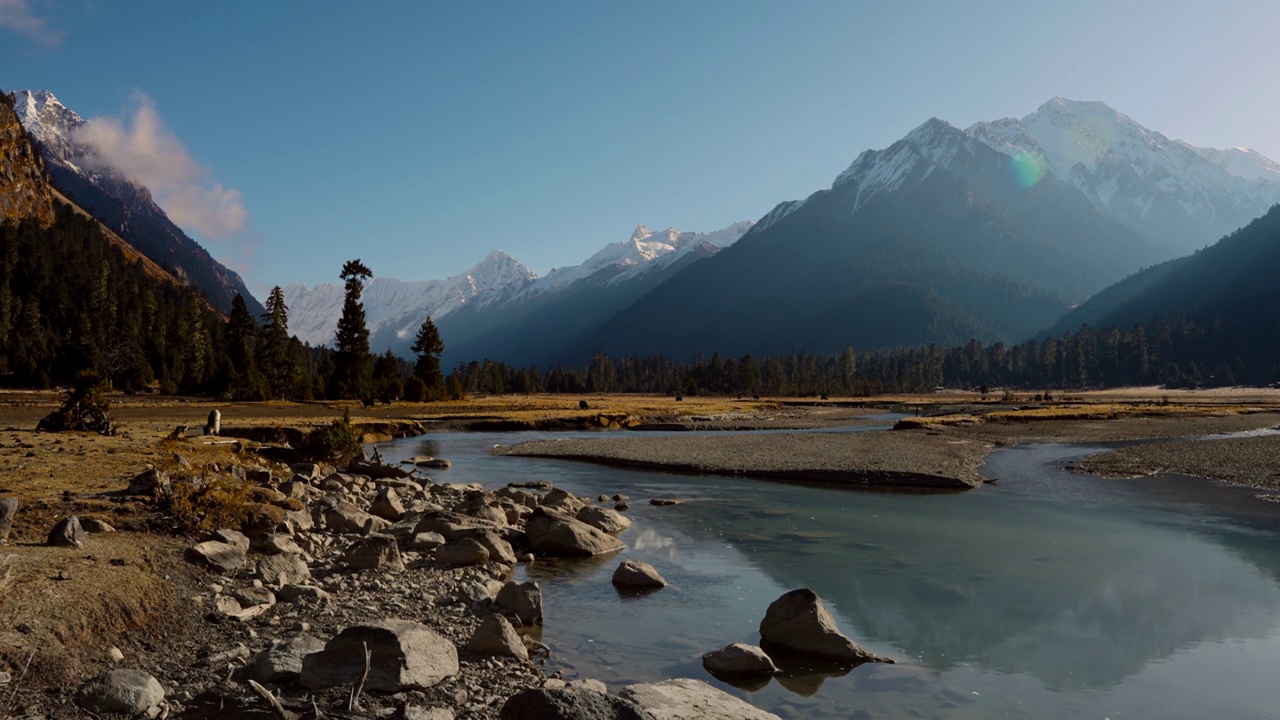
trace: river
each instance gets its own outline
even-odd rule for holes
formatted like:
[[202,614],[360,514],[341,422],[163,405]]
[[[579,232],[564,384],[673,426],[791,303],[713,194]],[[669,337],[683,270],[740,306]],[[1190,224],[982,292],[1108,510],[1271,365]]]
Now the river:
[[[388,462],[423,453],[452,459],[453,469],[431,473],[436,482],[478,483],[493,489],[514,481],[547,480],[578,495],[629,494],[633,526],[621,535],[629,549],[604,561],[538,562],[516,572],[542,585],[546,617],[541,639],[552,648],[551,670],[605,681],[614,692],[623,684],[677,677],[702,678],[784,718],[1196,718],[1280,718],[1280,505],[1257,501],[1253,491],[1183,477],[1109,481],[1067,472],[1061,466],[1100,447],[1069,445],[1028,445],[995,451],[982,471],[999,483],[961,494],[906,495],[849,491],[729,478],[675,475],[554,460],[491,456],[492,445],[571,435],[567,433],[441,433],[379,446]],[[899,659],[896,665],[865,665],[845,673],[796,668],[759,688],[734,688],[705,673],[700,655],[736,641],[758,643],[758,624],[769,603],[784,592],[804,585],[822,596],[845,632],[873,651]],[[642,596],[621,595],[609,581],[621,557],[645,560],[667,577],[670,587]],[[656,496],[687,498],[683,505],[656,508],[645,501]]]

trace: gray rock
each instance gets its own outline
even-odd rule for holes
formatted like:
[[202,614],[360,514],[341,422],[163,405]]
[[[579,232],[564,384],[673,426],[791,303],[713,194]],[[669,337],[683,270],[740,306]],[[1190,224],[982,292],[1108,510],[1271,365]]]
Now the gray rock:
[[778,716],[759,709],[704,682],[687,678],[669,680],[656,683],[637,684],[626,687],[618,695],[633,702],[645,710],[655,720],[781,720]]
[[683,503],[683,500],[671,498],[653,498],[649,501],[652,506],[675,506]]
[[270,590],[263,587],[249,587],[236,590],[232,592],[232,596],[243,607],[250,607],[262,605],[268,606],[276,604],[276,595]]
[[116,713],[132,716],[154,716],[164,701],[164,689],[154,677],[140,670],[132,669],[117,669],[99,675],[82,684],[77,692],[76,704],[83,709],[96,714]]
[[349,547],[344,554],[344,561],[350,568],[360,570],[371,570],[382,569],[399,571],[405,568],[395,537],[388,535],[375,534],[361,538]]
[[140,473],[132,478],[128,487],[125,492],[130,495],[152,495],[167,492],[172,484],[169,475],[155,468],[150,468]]
[[325,512],[325,525],[330,532],[345,533],[368,534],[379,530],[379,518],[363,511],[351,503],[339,503]]
[[523,691],[509,698],[502,707],[499,716],[500,720],[654,720],[653,716],[631,701],[595,692],[573,690],[566,688],[531,688]]
[[514,567],[516,560],[514,551],[511,544],[492,531],[484,530],[478,530],[470,533],[467,537],[477,542],[487,550],[489,561],[501,563],[505,565]]
[[734,643],[719,650],[708,653],[703,656],[703,665],[711,674],[724,675],[772,674],[777,672],[777,668],[767,654],[758,647],[744,643]]
[[535,582],[518,583],[514,581],[509,581],[500,589],[495,598],[495,604],[503,613],[514,617],[523,626],[531,626],[541,624],[543,620],[543,606],[540,588]]
[[184,556],[187,561],[210,570],[223,573],[232,573],[246,563],[246,549],[220,541],[212,540],[200,543],[188,549]]
[[286,584],[277,591],[277,596],[282,602],[299,603],[309,602],[317,604],[327,603],[331,598],[328,592],[318,586],[295,584]]
[[371,653],[370,669],[365,685],[367,691],[394,693],[409,690],[423,690],[459,673],[457,650],[450,641],[420,623],[404,620],[385,620],[374,623],[349,627],[330,640],[322,651],[304,657],[300,678],[302,685],[310,690],[317,691],[339,686],[348,686],[358,680],[365,670],[365,646]]
[[301,555],[302,551],[292,538],[282,533],[273,533],[262,537],[254,539],[251,543],[251,547],[254,552],[266,555],[288,554]]
[[256,572],[256,576],[266,585],[278,587],[291,584],[302,584],[311,577],[309,568],[298,555],[282,555],[264,556],[258,560]]
[[88,539],[88,535],[84,530],[76,516],[70,516],[58,522],[49,533],[46,544],[50,546],[65,547],[82,547]]
[[414,535],[411,544],[411,549],[418,552],[421,552],[433,550],[446,542],[445,538],[441,534],[434,532],[422,532]]
[[0,498],[0,544],[5,543],[11,531],[19,504],[15,498]]
[[464,538],[459,540],[446,543],[435,550],[434,559],[439,563],[452,566],[474,566],[487,564],[489,560],[489,552],[480,542],[471,538]]
[[404,517],[406,510],[394,488],[388,487],[382,487],[369,510],[370,514],[395,523]]
[[116,532],[115,528],[106,522],[96,518],[85,518],[80,521],[81,526],[87,533],[94,534],[103,534]]
[[523,642],[509,621],[501,615],[489,615],[481,623],[465,646],[465,652],[477,656],[487,656],[510,657],[522,660],[528,660],[528,652]]
[[883,660],[858,645],[839,631],[835,621],[820,598],[810,589],[802,588],[784,594],[770,605],[759,627],[763,647],[775,646],[800,653],[856,663]]
[[279,685],[290,683],[299,677],[305,656],[322,651],[326,645],[323,641],[308,634],[302,634],[291,638],[274,640],[270,646],[256,656],[252,669],[252,675],[255,680],[264,684],[269,683]]
[[300,480],[291,480],[280,485],[278,490],[286,497],[302,500],[306,500],[312,495],[313,491],[311,487],[307,482]]
[[433,511],[425,514],[414,528],[414,534],[433,532],[440,534],[448,541],[456,540],[466,536],[472,529],[493,530],[500,528],[494,523],[458,513],[443,511]]
[[299,478],[303,481],[311,483],[318,481],[323,475],[323,471],[321,467],[314,463],[295,463],[290,466],[290,470]]
[[247,552],[251,544],[250,540],[245,534],[235,530],[223,529],[213,532],[213,539],[233,545]]
[[549,555],[576,556],[593,556],[619,551],[625,548],[624,544],[616,538],[556,510],[545,507],[540,507],[531,514],[525,529],[530,547],[536,552]]
[[595,506],[586,506],[577,513],[576,519],[606,533],[617,534],[630,527],[631,520],[623,516],[616,511]]
[[612,577],[612,583],[616,586],[632,588],[653,589],[665,587],[667,583],[663,577],[650,565],[640,561],[628,560],[621,563],[615,571]]

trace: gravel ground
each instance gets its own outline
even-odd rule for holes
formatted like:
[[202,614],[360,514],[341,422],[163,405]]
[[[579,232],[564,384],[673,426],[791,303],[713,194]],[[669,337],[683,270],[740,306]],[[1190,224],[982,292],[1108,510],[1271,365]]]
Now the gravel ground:
[[867,432],[713,436],[619,437],[533,441],[495,450],[499,454],[563,458],[611,465],[689,473],[743,476],[782,481],[823,483],[886,489],[969,489],[983,483],[977,470],[991,446],[987,442],[915,432]]
[[1083,459],[1074,466],[1086,472],[1106,477],[1133,477],[1162,473],[1187,475],[1236,483],[1261,488],[1280,489],[1280,436],[1267,436],[1213,440],[1184,440],[1129,446]]
[[1042,420],[1033,422],[1001,423],[993,422],[943,429],[946,434],[1005,445],[1038,442],[1077,442],[1081,443],[1148,439],[1179,438],[1254,430],[1280,425],[1280,413],[1225,413],[1217,416],[1193,417],[1161,417],[1096,420]]

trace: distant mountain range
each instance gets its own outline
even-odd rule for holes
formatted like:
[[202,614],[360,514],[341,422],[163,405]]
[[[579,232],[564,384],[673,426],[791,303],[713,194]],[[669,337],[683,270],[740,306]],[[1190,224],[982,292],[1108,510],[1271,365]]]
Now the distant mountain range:
[[[780,354],[796,349],[836,352],[851,344],[859,349],[979,340],[1017,341],[1049,327],[1090,296],[1144,266],[1154,266],[1215,241],[1280,203],[1280,164],[1246,148],[1210,149],[1167,138],[1103,104],[1055,98],[1023,118],[978,123],[963,131],[935,117],[885,149],[864,151],[832,184],[803,200],[780,203],[755,223],[742,222],[706,235],[669,230],[655,233],[641,225],[627,242],[612,243],[582,263],[538,276],[510,255],[495,251],[466,273],[448,279],[411,282],[377,277],[364,295],[375,350],[390,348],[405,356],[423,317],[433,316],[446,342],[446,365],[484,357],[516,364],[582,363],[596,350],[613,354]],[[294,331],[311,344],[330,344],[343,301],[339,285],[285,287]]]
[[226,312],[236,294],[243,295],[252,313],[261,315],[263,308],[247,288],[239,275],[213,258],[210,253],[175,224],[155,202],[147,188],[97,158],[92,149],[77,140],[77,133],[87,121],[64,105],[50,92],[22,90],[12,93],[15,111],[25,129],[39,145],[54,186],[77,205],[86,210],[150,259],[203,295],[216,307]]

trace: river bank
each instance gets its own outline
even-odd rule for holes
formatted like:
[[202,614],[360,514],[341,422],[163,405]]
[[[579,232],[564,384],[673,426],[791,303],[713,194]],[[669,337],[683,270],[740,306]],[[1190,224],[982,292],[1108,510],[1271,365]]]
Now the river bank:
[[[1072,466],[1077,470],[1104,477],[1127,478],[1166,474],[1186,475],[1270,490],[1280,490],[1280,435],[1266,435],[1253,437],[1213,439],[1184,439],[1127,446],[1084,458]],[[1266,499],[1276,499],[1274,495],[1262,495]]]

